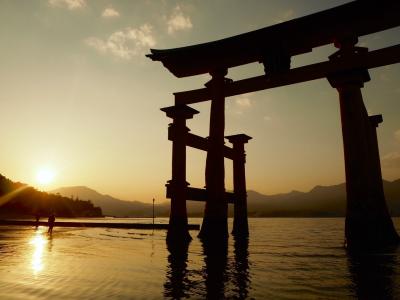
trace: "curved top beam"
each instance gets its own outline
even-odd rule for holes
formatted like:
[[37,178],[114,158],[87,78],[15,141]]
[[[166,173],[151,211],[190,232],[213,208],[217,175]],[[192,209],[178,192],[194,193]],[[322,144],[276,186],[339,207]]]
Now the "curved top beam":
[[145,55],[155,61],[161,61],[166,68],[177,77],[184,77],[208,73],[216,69],[224,69],[254,62],[277,60],[283,55],[288,57],[312,51],[313,48],[334,42],[342,38],[357,37],[392,28],[400,25],[400,1],[396,0],[374,1],[365,1],[359,0],[306,16],[268,27],[216,41],[179,48],[159,50],[151,48],[151,54]]

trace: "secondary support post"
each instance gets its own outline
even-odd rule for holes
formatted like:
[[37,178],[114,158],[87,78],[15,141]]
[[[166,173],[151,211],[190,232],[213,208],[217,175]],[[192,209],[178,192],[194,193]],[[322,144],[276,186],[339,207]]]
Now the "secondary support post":
[[191,239],[188,229],[188,224],[186,204],[186,189],[189,184],[186,181],[186,138],[187,134],[190,130],[186,127],[186,120],[193,118],[193,115],[198,113],[198,111],[185,105],[177,105],[160,109],[165,112],[167,116],[173,119],[173,123],[169,125],[168,134],[173,143],[172,152],[172,178],[167,184],[171,193],[171,207],[168,232],[167,235],[167,242],[173,241],[178,241],[183,242],[191,240]]
[[[345,228],[345,237],[349,248],[377,248],[398,243],[399,239],[387,209],[382,187],[382,180],[380,172],[379,154],[375,130],[372,126],[363,102],[361,90],[365,81],[371,80],[366,69],[358,69],[346,72],[333,74],[327,78],[331,85],[338,90],[339,96],[342,128],[344,151],[346,182],[347,202]],[[337,43],[340,49],[335,56],[357,55],[357,49],[353,45],[357,42],[353,39]]]
[[213,95],[211,103],[209,135],[208,139],[209,143],[209,148],[207,153],[205,177],[207,194],[208,195],[206,203],[203,221],[199,237],[203,239],[228,238],[227,212],[228,206],[227,200],[225,197],[225,184],[224,155],[224,140],[225,118],[225,107],[224,86],[226,80],[227,69],[211,72],[212,79],[206,85]]
[[[373,170],[374,170],[372,174],[370,174],[374,176],[373,180],[374,182],[373,187],[375,188],[374,193],[377,197],[384,199],[384,194],[382,178],[380,160],[378,141],[377,134],[377,128],[380,126],[378,125],[384,121],[382,115],[374,115],[368,117],[370,125],[370,140],[369,138],[371,155],[372,157],[371,162]],[[383,203],[386,207],[386,203],[384,200]],[[387,208],[384,209],[387,211]]]
[[236,237],[247,237],[249,234],[248,224],[247,207],[247,192],[246,187],[245,164],[246,160],[245,157],[245,153],[244,144],[248,142],[252,138],[244,134],[239,134],[225,137],[233,144],[233,179],[235,200],[234,205],[234,217],[232,234]]
[[374,198],[378,199],[380,200],[376,203],[381,206],[377,209],[382,212],[382,218],[387,220],[386,228],[389,239],[393,239],[395,244],[396,243],[400,242],[400,239],[395,229],[386,204],[383,185],[380,160],[379,148],[377,134],[377,129],[383,121],[382,115],[374,115],[368,117],[370,126],[370,132],[369,139],[371,162],[371,168],[374,170],[371,174],[373,184],[371,186],[371,192]]

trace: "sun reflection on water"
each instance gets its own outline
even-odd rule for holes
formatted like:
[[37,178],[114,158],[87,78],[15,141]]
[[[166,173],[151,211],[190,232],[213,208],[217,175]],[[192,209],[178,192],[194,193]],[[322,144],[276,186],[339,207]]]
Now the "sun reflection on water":
[[44,266],[43,261],[43,255],[45,247],[48,241],[47,240],[43,235],[44,231],[44,230],[40,228],[35,232],[35,234],[30,241],[29,244],[33,246],[31,265],[34,275],[36,275],[43,270]]

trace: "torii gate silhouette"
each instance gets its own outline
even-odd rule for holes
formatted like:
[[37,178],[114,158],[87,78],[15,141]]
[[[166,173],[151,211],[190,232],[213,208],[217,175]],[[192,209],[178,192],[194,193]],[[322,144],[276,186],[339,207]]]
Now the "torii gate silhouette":
[[[178,78],[208,73],[212,76],[205,88],[174,93],[175,105],[161,109],[174,121],[169,128],[169,139],[173,141],[172,162],[172,178],[167,185],[167,197],[171,198],[171,212],[167,240],[179,241],[190,240],[187,224],[186,200],[202,200],[206,202],[203,222],[199,236],[205,240],[223,240],[228,236],[227,217],[227,202],[235,203],[234,235],[248,236],[244,165],[245,161],[244,144],[251,138],[245,135],[239,135],[227,137],[233,144],[233,149],[224,145],[224,111],[226,97],[323,78],[327,78],[332,87],[336,88],[339,95],[344,151],[347,199],[345,234],[348,248],[379,247],[400,243],[387,208],[383,188],[376,129],[382,121],[382,115],[368,116],[361,93],[364,83],[370,80],[368,69],[400,62],[400,45],[393,46],[369,52],[367,48],[357,47],[358,37],[400,26],[400,1],[354,1],[337,7],[279,24],[217,41],[180,48],[161,50],[152,49],[148,57],[155,61],[161,61],[166,68]],[[207,151],[206,170],[206,190],[188,187],[186,180],[186,145]],[[184,122],[198,112],[187,105],[211,99],[210,127],[208,139],[191,134]],[[325,45],[332,43],[340,50],[330,56],[328,61],[290,69],[291,56],[312,52],[313,48]],[[265,75],[234,81],[225,77],[229,68],[258,61],[264,65]],[[224,181],[224,156],[234,160],[234,194],[226,193]]]

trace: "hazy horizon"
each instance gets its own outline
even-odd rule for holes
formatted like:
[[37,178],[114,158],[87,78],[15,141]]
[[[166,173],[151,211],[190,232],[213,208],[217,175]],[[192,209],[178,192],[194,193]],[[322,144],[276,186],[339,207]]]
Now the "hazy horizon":
[[[1,173],[14,181],[24,182],[41,190],[52,190],[59,187],[83,185],[120,199],[150,202],[152,198],[165,201],[165,182],[171,178],[171,142],[167,140],[168,118],[159,109],[173,104],[172,93],[202,87],[210,76],[177,79],[158,62],[153,62],[144,56],[152,48],[172,48],[214,40],[261,28],[345,3],[350,1],[254,1],[250,4],[239,0],[229,1],[111,1],[61,0],[15,1],[2,0],[0,4],[0,31],[3,41],[0,45],[0,78],[2,85],[0,92],[0,134],[2,138]],[[247,188],[263,194],[287,193],[292,190],[307,191],[317,185],[331,185],[344,183],[344,161],[338,95],[325,79],[229,98],[226,102],[226,135],[244,133],[254,138],[246,145],[247,161]],[[400,89],[398,83],[400,76],[400,65],[396,64],[370,70],[371,79],[362,90],[366,106],[370,114],[382,114],[384,121],[378,128],[378,133],[383,177],[390,181],[400,178]],[[205,153],[188,148],[187,181],[194,187],[204,187]],[[372,50],[400,43],[400,28],[360,38],[359,44]],[[188,122],[191,133],[208,136],[209,102],[191,106],[201,112]],[[325,60],[336,50],[331,46],[315,49],[310,54],[292,58],[292,67]],[[227,76],[235,80],[263,74],[262,64],[251,64],[232,69]],[[226,189],[232,189],[232,163],[226,159]]]
[[[135,199],[131,199],[119,198],[115,196],[112,194],[104,193],[101,191],[94,189],[89,186],[79,185],[76,185],[72,186],[60,186],[50,190],[44,190],[45,192],[50,193],[56,192],[57,190],[73,188],[86,188],[93,191],[98,193],[101,195],[109,196],[116,199],[126,201],[140,201],[140,200]],[[258,190],[249,189],[246,191],[257,193],[266,196],[273,196],[283,194],[287,194],[293,192],[309,193],[310,192],[316,187],[329,187],[346,184],[344,183],[346,182],[342,182],[340,183],[328,185],[321,185],[317,184],[310,188],[310,189],[302,191],[293,189],[289,189],[288,191],[280,193],[271,194],[267,194],[257,191]],[[393,182],[399,180],[400,180],[400,178],[399,178],[392,180],[388,180],[384,179],[382,180],[389,182]],[[165,202],[169,202],[169,199],[165,199],[165,196],[164,198]],[[151,203],[150,201],[142,201],[140,202],[146,202]],[[231,192],[234,190],[226,190]],[[81,199],[84,200],[91,200],[89,199]],[[74,197],[79,195],[73,195]]]

